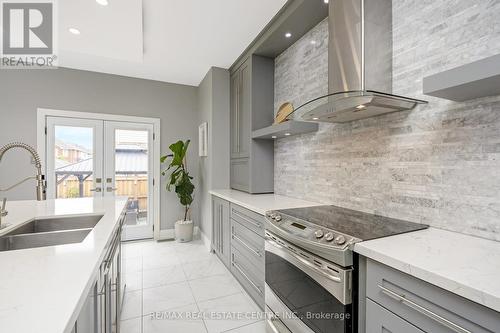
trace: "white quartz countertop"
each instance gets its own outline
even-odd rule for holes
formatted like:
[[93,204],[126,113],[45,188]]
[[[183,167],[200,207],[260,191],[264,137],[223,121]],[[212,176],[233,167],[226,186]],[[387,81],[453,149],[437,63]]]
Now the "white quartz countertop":
[[96,276],[112,236],[118,225],[120,215],[127,202],[126,197],[99,199],[86,198],[80,199],[59,199],[40,202],[34,201],[12,201],[7,203],[8,216],[5,220],[10,226],[0,231],[0,236],[18,226],[37,218],[44,218],[103,214],[102,218],[81,243],[0,252],[0,331],[12,333],[37,333],[44,332],[57,333],[70,332],[75,321]]
[[362,255],[413,276],[492,309],[500,312],[500,242],[493,241],[434,228],[367,241],[356,244],[354,250]]
[[210,194],[221,198],[260,214],[264,216],[266,212],[271,210],[295,208],[317,206],[321,204],[274,194],[249,194],[238,190],[222,189],[220,190],[214,190],[210,191]]

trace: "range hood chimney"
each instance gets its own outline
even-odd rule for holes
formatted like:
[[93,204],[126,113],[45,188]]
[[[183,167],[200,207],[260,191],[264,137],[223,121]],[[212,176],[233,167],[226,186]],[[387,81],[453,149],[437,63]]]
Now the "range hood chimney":
[[393,112],[412,109],[418,104],[423,104],[428,102],[400,96],[392,95],[392,0],[329,0],[329,94],[309,101],[295,110],[293,117],[298,120],[325,122],[347,122]]

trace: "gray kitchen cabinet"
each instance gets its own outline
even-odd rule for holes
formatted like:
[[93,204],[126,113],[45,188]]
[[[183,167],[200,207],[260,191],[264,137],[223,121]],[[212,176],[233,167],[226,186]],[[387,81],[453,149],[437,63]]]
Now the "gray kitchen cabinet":
[[230,85],[230,135],[231,163],[230,168],[231,188],[252,193],[271,193],[274,189],[274,142],[266,140],[252,140],[252,131],[268,126],[273,122],[274,86],[274,59],[252,55],[246,61],[231,74]]
[[[373,308],[373,303],[395,316],[424,332],[443,333],[479,333],[496,332],[500,326],[500,314],[495,311],[421,280],[372,260],[368,259],[366,267],[366,332],[379,332],[371,328],[387,327],[390,332],[414,332],[402,329],[390,329],[394,324],[392,319],[385,315],[373,315],[381,312],[381,308]],[[394,326],[399,328],[403,326]]]
[[231,243],[232,247],[237,249],[243,256],[259,270],[264,273],[265,267],[265,254],[264,250],[265,244],[264,238],[247,228],[243,225],[239,223],[232,219],[231,224]]
[[250,184],[250,176],[249,178],[250,171],[249,162],[249,158],[241,158],[236,159],[231,159],[230,164],[230,172],[231,186],[232,188],[244,191],[248,191]]
[[87,296],[84,304],[75,325],[75,332],[80,333],[99,333],[98,326],[98,298],[99,300],[98,291],[98,282],[96,281],[91,288],[90,292]]
[[237,249],[233,247],[231,251],[231,272],[241,285],[261,309],[264,309],[265,303],[264,293],[265,287],[265,277],[263,273],[249,262],[247,258]]
[[225,265],[228,267],[230,266],[230,227],[229,206],[229,202],[213,196],[212,201],[212,236],[211,241],[212,245],[212,249]]
[[231,158],[244,158],[249,157],[251,134],[250,126],[251,116],[251,82],[250,61],[246,61],[231,77],[231,139],[232,137],[231,144],[232,149],[231,154]]
[[240,206],[231,203],[231,265],[230,269],[233,274],[247,292],[262,309],[264,309],[265,263],[264,218],[263,216]]
[[231,204],[231,217],[232,221],[236,221],[246,228],[252,231],[258,236],[259,236],[263,239],[265,235],[265,220],[264,216],[240,206],[235,204]]
[[366,332],[369,333],[384,333],[388,332],[395,333],[425,333],[416,327],[397,316],[369,299],[368,299],[366,303],[366,320],[369,325],[367,325]]
[[78,333],[120,333],[120,317],[124,288],[124,283],[122,279],[122,259],[121,246],[122,226],[125,220],[125,211],[123,211],[120,217],[119,226],[107,248],[104,258],[100,265],[98,273],[90,289],[80,312],[74,326],[73,332]]
[[211,245],[212,249],[227,267],[240,284],[254,300],[258,306],[264,309],[265,265],[264,216],[232,203],[212,195],[212,232]]
[[240,135],[239,131],[240,125],[240,100],[239,96],[241,88],[241,75],[239,71],[238,71],[231,75],[230,80],[230,148],[231,150],[230,155],[231,159],[240,158],[239,145]]

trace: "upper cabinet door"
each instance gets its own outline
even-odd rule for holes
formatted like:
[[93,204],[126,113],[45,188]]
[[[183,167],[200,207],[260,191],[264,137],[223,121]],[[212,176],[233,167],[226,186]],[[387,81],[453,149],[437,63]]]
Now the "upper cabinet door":
[[238,132],[239,154],[239,158],[244,158],[249,157],[250,153],[251,136],[252,128],[252,82],[251,67],[250,63],[251,59],[248,59],[241,67],[239,71],[240,80],[239,103]]
[[240,72],[238,71],[232,75],[230,81],[230,136],[230,140],[231,158],[239,158],[239,102],[240,80]]

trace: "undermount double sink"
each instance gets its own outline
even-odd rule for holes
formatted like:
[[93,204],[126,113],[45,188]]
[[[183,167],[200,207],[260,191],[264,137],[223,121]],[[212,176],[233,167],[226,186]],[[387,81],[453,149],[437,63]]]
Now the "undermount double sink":
[[0,251],[6,251],[49,246],[77,243],[82,242],[90,232],[101,219],[104,215],[89,215],[85,216],[69,217],[59,218],[35,219],[19,227],[0,237]]

